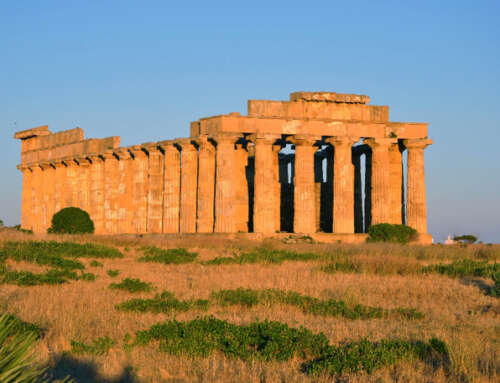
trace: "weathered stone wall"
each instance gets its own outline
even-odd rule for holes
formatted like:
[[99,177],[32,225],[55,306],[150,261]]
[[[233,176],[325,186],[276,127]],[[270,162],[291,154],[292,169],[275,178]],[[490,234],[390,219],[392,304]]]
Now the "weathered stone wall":
[[[248,117],[237,113],[201,119],[191,124],[191,137],[120,148],[120,138],[86,139],[80,128],[54,133],[44,126],[16,133],[14,137],[22,141],[20,170],[23,174],[21,226],[36,232],[45,232],[50,225],[52,215],[64,207],[75,206],[86,210],[94,221],[97,234],[132,233],[229,233],[253,231],[270,235],[278,231],[299,233],[332,232],[338,234],[363,233],[373,222],[407,223],[422,233],[426,232],[426,207],[423,149],[433,142],[427,138],[427,123],[389,122],[389,107],[368,105],[368,96],[320,92],[297,92],[292,94],[289,101],[272,101],[252,100],[248,102]],[[408,149],[408,183],[404,186],[402,153]],[[406,186],[407,190],[406,210],[403,197]]]

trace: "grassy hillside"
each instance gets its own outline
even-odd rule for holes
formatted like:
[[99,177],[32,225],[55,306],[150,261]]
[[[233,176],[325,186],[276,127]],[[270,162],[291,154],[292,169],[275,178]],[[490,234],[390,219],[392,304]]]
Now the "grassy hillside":
[[36,360],[49,366],[55,380],[70,376],[77,382],[365,382],[496,382],[500,377],[500,245],[478,245],[463,247],[386,245],[382,244],[346,245],[299,243],[287,244],[277,240],[267,240],[259,243],[238,239],[143,236],[34,236],[5,229],[0,232],[0,313],[9,313],[40,330],[40,339],[36,347]]

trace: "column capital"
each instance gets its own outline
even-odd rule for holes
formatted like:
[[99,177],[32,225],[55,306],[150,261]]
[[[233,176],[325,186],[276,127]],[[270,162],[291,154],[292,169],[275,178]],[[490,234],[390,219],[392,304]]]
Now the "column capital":
[[87,157],[83,156],[82,157],[78,157],[75,159],[77,163],[81,166],[86,166],[90,165],[90,161]]
[[372,149],[385,147],[389,147],[390,145],[395,144],[398,142],[398,138],[371,138],[363,140],[365,141],[363,142],[370,147]]
[[265,145],[273,145],[277,140],[281,139],[281,135],[270,134],[260,133],[262,132],[258,132],[247,136],[248,140],[252,142],[256,145],[264,144]]
[[52,168],[52,166],[50,162],[41,162],[39,165],[42,170],[45,170],[43,171],[50,169],[48,168]]
[[66,166],[64,162],[60,159],[55,159],[57,160],[53,160],[52,163],[53,167],[58,168],[64,167]]
[[419,139],[406,139],[402,141],[405,148],[408,149],[424,149],[428,146],[433,144],[433,139],[421,138]]
[[196,148],[194,143],[193,142],[190,138],[185,138],[187,139],[179,139],[175,140],[175,144],[179,147],[180,147],[182,151],[187,152],[192,152],[197,151],[197,148]]
[[142,158],[147,157],[147,154],[143,151],[141,146],[139,145],[134,145],[129,148],[129,149],[132,154],[133,154],[134,158]]
[[74,157],[63,157],[62,160],[66,166],[75,166],[77,165],[75,161]]
[[286,140],[297,146],[313,146],[317,141],[321,139],[321,137],[319,136],[307,135],[301,134],[297,134],[286,138],[288,139]]
[[142,149],[147,151],[148,153],[155,152],[159,151],[159,147],[158,143],[152,142],[150,143],[146,143],[141,145]]
[[101,154],[105,161],[116,159],[115,155],[114,154],[113,150],[108,150]]
[[118,148],[115,152],[115,153],[121,161],[122,160],[127,160],[132,158],[131,154],[127,148]]
[[325,139],[325,142],[330,144],[335,147],[346,145],[351,146],[360,140],[360,137],[344,136],[337,136],[335,137],[329,137]]
[[30,170],[30,167],[26,164],[22,163],[22,164],[17,165],[17,169],[23,172],[27,170]]
[[200,135],[199,137],[194,140],[194,141],[198,146],[200,149],[201,150],[205,150],[214,151],[215,149],[214,145],[211,143],[207,135]]
[[173,140],[165,140],[163,141],[158,142],[158,146],[164,150],[165,152],[170,151],[178,151],[178,150],[175,145],[177,141]]
[[211,137],[217,144],[235,144],[237,140],[241,138],[243,136],[239,134],[229,133],[220,133]]

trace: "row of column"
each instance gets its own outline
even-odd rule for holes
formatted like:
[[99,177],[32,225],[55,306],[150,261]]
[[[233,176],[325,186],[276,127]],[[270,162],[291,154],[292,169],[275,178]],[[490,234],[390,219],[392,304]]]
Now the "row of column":
[[[278,152],[282,149],[281,136],[255,134],[246,137],[254,144],[246,147],[238,143],[242,135],[222,134],[210,139],[204,135],[195,141],[188,139],[147,144],[78,158],[69,158],[33,166],[21,165],[23,184],[21,226],[42,233],[49,227],[52,215],[64,207],[77,206],[89,212],[95,224],[96,233],[174,233],[245,232],[252,226],[254,232],[271,233],[280,231],[281,203],[280,166]],[[371,185],[365,185],[370,192],[365,201],[371,201],[371,217],[365,217],[365,223],[402,223],[402,144],[408,151],[407,224],[422,233],[426,232],[426,211],[423,149],[432,142],[426,139],[404,140],[398,144],[397,139],[385,138],[381,139],[366,139],[365,143],[371,148]],[[333,233],[354,233],[359,217],[355,217],[355,205],[360,203],[359,180],[354,168],[359,167],[359,157],[352,157],[352,147],[359,137],[331,137],[323,141],[333,146]],[[294,193],[293,231],[297,233],[311,233],[317,230],[316,189],[314,171],[317,136],[295,135],[286,138],[296,146],[293,175]],[[249,160],[254,160],[253,189],[249,187]]]

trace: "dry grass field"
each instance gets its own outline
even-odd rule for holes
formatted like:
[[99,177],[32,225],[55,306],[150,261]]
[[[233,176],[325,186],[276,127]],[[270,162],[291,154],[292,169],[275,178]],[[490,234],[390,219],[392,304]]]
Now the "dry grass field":
[[[426,266],[466,259],[494,264],[500,260],[500,245],[470,245],[466,247],[433,245],[428,247],[376,244],[353,245],[300,243],[286,244],[279,240],[252,241],[211,237],[119,236],[90,236],[30,235],[7,229],[0,231],[0,248],[9,241],[62,241],[98,244],[119,249],[124,258],[78,258],[85,266],[85,272],[95,274],[95,280],[70,280],[66,283],[20,286],[15,283],[0,284],[0,312],[8,312],[27,322],[38,324],[44,333],[36,348],[36,360],[49,365],[56,379],[71,375],[75,382],[326,382],[498,382],[500,377],[500,301],[493,293],[493,279],[474,276],[453,276],[421,271]],[[375,342],[390,339],[427,342],[435,337],[446,343],[447,357],[435,359],[405,358],[370,372],[310,375],[302,371],[303,359],[297,356],[285,361],[240,358],[217,352],[205,356],[174,355],[160,350],[157,342],[135,347],[126,347],[137,331],[149,329],[152,325],[169,320],[187,321],[208,315],[238,325],[267,320],[280,322],[294,328],[304,327],[315,334],[323,333],[332,345],[341,345],[366,338]],[[420,319],[394,315],[354,319],[346,316],[312,313],[292,304],[266,301],[252,305],[238,304],[228,305],[213,303],[212,292],[239,288],[256,290],[271,289],[295,292],[322,300],[342,301],[350,308],[360,305],[384,309],[413,308],[423,315]],[[116,305],[133,298],[152,298],[163,291],[170,291],[178,300],[207,299],[211,302],[206,308],[195,306],[188,309],[161,313],[118,311]],[[253,263],[207,262],[222,257],[230,257],[253,251],[257,246],[262,251],[281,250],[318,255],[309,259],[287,260],[277,263],[258,260]],[[167,264],[137,261],[151,245],[161,249],[184,248],[199,255],[192,262]],[[108,287],[113,283],[119,283],[127,278],[137,278],[152,285],[153,290],[133,293]],[[12,271],[45,272],[48,266],[7,258],[6,267]],[[110,347],[103,347],[101,352],[77,352],[74,341],[91,345],[94,339],[110,338]],[[118,276],[110,276],[108,270],[119,270]]]

